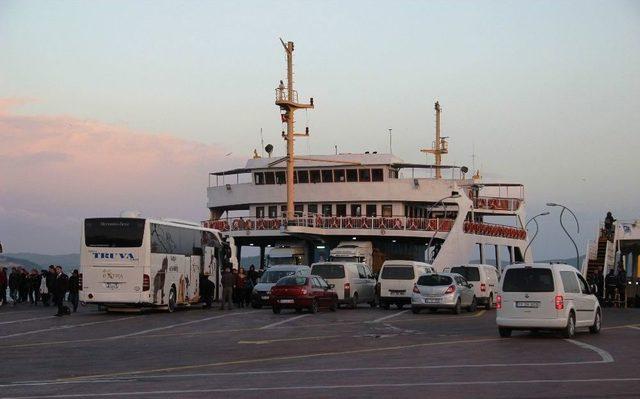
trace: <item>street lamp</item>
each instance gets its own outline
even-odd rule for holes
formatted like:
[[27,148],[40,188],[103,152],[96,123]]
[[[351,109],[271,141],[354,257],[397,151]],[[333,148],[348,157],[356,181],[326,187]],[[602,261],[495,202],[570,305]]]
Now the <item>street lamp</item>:
[[573,211],[564,205],[550,202],[545,205],[549,206],[554,207],[558,206],[563,208],[560,214],[559,218],[560,224],[565,233],[570,239],[574,246],[576,251],[576,268],[580,269],[579,260],[579,253],[578,248],[574,240],[565,227],[563,223],[563,215],[565,210],[571,213],[574,218],[576,222],[577,228],[577,234],[579,234],[580,230],[578,218],[576,216]]
[[[448,199],[460,198],[461,194],[455,193],[457,194],[452,194],[437,201],[434,205],[427,209],[427,214],[429,215],[430,214],[432,209],[436,207],[438,204],[442,203],[442,204],[444,208],[445,212],[444,216],[446,217],[446,214],[447,210],[446,205],[443,201],[447,200]],[[436,229],[429,241],[427,250],[428,252],[429,258],[429,262],[431,262],[431,253],[429,249],[431,246],[432,242],[439,230],[440,225],[437,223]]]
[[533,217],[525,224],[524,228],[526,229],[529,223],[534,222],[536,227],[536,230],[533,237],[528,243],[525,249],[523,257],[526,261],[526,254],[528,249],[537,236],[539,231],[539,225],[536,219],[539,217],[548,215],[551,213],[549,212],[544,212],[539,214],[538,214]]

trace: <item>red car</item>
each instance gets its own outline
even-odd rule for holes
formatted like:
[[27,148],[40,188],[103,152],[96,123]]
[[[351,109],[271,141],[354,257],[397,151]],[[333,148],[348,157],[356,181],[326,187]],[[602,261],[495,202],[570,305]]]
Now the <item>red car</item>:
[[294,309],[298,312],[301,312],[303,308],[309,309],[311,313],[316,313],[321,308],[327,308],[332,311],[336,311],[338,304],[338,297],[334,289],[334,285],[326,282],[322,277],[314,275],[307,276],[287,276],[280,279],[272,288],[270,292],[270,299],[274,313],[279,314],[282,309]]

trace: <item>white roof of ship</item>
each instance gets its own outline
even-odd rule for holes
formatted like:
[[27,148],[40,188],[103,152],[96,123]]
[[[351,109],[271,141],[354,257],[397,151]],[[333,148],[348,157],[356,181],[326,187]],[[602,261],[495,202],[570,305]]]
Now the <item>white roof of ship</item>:
[[[295,168],[331,166],[336,166],[342,164],[346,166],[350,164],[369,165],[389,165],[403,163],[404,161],[392,154],[370,153],[361,153],[357,154],[348,153],[344,154],[324,155],[304,155],[296,156]],[[281,168],[286,166],[286,157],[275,157],[271,158],[257,158],[248,160],[245,167],[247,169],[264,169],[272,167]]]

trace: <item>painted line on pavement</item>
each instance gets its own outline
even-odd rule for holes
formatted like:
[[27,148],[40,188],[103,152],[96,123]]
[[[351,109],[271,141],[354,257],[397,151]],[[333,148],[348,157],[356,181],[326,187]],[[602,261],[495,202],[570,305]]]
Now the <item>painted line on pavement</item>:
[[236,342],[239,344],[253,344],[258,345],[274,343],[279,342],[300,341],[305,340],[317,340],[331,338],[346,337],[342,335],[333,335],[331,336],[314,336],[310,337],[288,338],[282,339],[260,340],[256,340],[252,341],[248,340],[243,340]]
[[584,349],[590,350],[598,354],[602,359],[602,363],[610,363],[614,361],[614,360],[611,354],[603,349],[594,346],[583,342],[571,339],[566,339],[564,340],[580,347]]
[[47,332],[72,329],[73,328],[88,326],[107,323],[119,321],[129,319],[134,316],[125,317],[102,321],[90,322],[86,323],[56,326],[44,329],[39,330],[35,330],[23,332],[0,336],[0,339],[3,339],[15,337],[35,334]]
[[637,330],[640,330],[640,327],[638,326],[626,326],[629,328]]
[[51,398],[73,398],[90,396],[95,397],[130,396],[184,394],[206,393],[239,392],[274,391],[292,391],[315,390],[344,389],[385,388],[417,387],[432,386],[449,386],[504,385],[549,384],[573,384],[596,383],[627,382],[640,382],[640,377],[634,378],[602,378],[580,379],[539,379],[525,380],[459,381],[400,383],[356,384],[329,385],[283,386],[221,388],[201,389],[173,390],[138,391],[79,394],[38,395],[5,397],[1,399],[28,399]]
[[391,315],[386,316],[370,321],[367,322],[369,323],[377,323],[399,316],[408,312],[410,310],[402,310],[404,311],[397,312]]
[[139,331],[127,334],[109,337],[112,340],[142,335],[152,332],[161,331],[178,327],[180,327],[198,323],[208,321],[225,317],[230,316],[243,315],[257,312],[259,311],[252,311],[248,312],[229,313],[205,318],[193,320],[181,323],[177,323],[165,326],[158,327]]
[[305,315],[300,315],[295,317],[289,318],[285,320],[270,324],[267,325],[259,328],[260,329],[267,329],[281,325],[304,317],[309,316],[309,314],[303,314]]
[[0,325],[11,324],[23,322],[26,322],[38,320],[52,319],[57,317],[55,316],[47,316],[43,317],[40,317],[25,319],[14,320],[10,321],[6,321],[0,322]]

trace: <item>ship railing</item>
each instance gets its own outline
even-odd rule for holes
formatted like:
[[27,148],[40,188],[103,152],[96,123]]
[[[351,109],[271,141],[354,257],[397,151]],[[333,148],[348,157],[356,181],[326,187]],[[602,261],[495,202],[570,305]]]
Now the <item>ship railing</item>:
[[291,98],[289,98],[288,90],[285,86],[285,88],[276,88],[275,90],[276,98],[276,102],[281,102],[279,101],[298,103],[298,94],[296,90],[293,90],[293,92]]
[[[336,229],[340,230],[361,229],[383,231],[387,230],[402,231],[427,231],[450,232],[453,226],[454,219],[446,218],[427,218],[352,216],[342,216],[303,215],[295,217],[289,224],[293,226],[326,229]],[[235,218],[203,221],[203,226],[223,231],[249,231],[280,230],[287,224],[285,218],[251,218],[239,217]]]
[[474,208],[479,209],[483,209],[505,211],[517,211],[522,203],[522,200],[515,198],[492,197],[480,196],[473,199],[474,204]]
[[489,223],[479,222],[465,221],[463,227],[465,233],[496,237],[524,240],[527,236],[526,230],[521,228],[511,226]]

